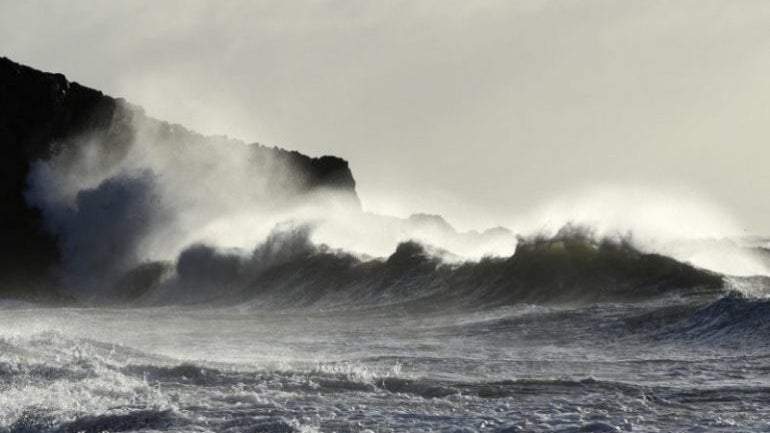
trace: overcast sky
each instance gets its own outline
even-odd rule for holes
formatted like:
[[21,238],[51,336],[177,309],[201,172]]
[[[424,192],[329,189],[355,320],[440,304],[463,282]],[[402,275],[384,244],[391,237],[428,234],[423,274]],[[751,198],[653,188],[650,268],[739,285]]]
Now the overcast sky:
[[350,160],[364,205],[370,210],[407,214],[413,211],[440,212],[462,227],[501,223],[555,199],[596,187],[645,188],[665,196],[670,189],[699,196],[732,214],[744,229],[770,234],[770,1],[446,1],[120,1],[0,1],[0,54],[43,70],[61,72],[76,81],[144,106],[149,114],[200,130],[297,150],[313,155],[334,154]]

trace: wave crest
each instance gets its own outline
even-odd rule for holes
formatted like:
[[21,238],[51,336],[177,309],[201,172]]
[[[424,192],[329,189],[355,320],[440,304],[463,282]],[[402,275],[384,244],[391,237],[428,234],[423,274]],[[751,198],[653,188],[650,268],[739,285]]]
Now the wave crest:
[[488,257],[478,261],[455,263],[442,260],[443,252],[413,241],[402,242],[387,259],[371,259],[313,244],[307,227],[299,226],[275,232],[249,255],[198,245],[185,250],[177,261],[174,277],[153,290],[166,296],[148,296],[146,302],[176,302],[180,299],[198,302],[214,301],[228,303],[249,302],[255,305],[291,308],[314,306],[329,307],[360,307],[395,304],[413,305],[417,308],[489,307],[521,303],[544,304],[582,304],[598,302],[637,302],[670,295],[700,295],[723,292],[724,283],[721,275],[686,264],[669,257],[641,252],[624,240],[594,239],[585,231],[567,228],[551,238],[521,238],[514,254],[508,258]]

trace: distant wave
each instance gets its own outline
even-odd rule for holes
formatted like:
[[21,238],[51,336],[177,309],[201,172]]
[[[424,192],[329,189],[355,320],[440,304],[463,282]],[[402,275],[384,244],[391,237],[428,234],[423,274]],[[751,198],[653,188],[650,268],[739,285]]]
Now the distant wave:
[[666,320],[650,321],[650,326],[658,325],[650,331],[656,339],[676,340],[681,342],[698,343],[716,346],[740,348],[745,351],[754,348],[770,346],[770,300],[763,298],[753,298],[737,292],[731,292],[726,295],[705,306],[689,306],[685,315],[680,311],[669,311],[670,317]]
[[517,304],[582,305],[601,302],[638,302],[666,296],[689,296],[722,293],[725,289],[724,276],[660,255],[640,252],[624,240],[595,240],[582,231],[568,228],[551,238],[521,239],[512,257],[491,257],[472,262],[450,263],[442,261],[440,252],[413,241],[401,243],[388,259],[363,259],[348,253],[313,244],[304,230],[276,233],[247,257],[198,245],[183,252],[175,266],[159,264],[147,264],[122,281],[124,288],[121,293],[134,293],[133,302],[141,304],[176,303],[183,299],[196,303],[248,303],[256,307],[283,308],[319,307],[328,308],[369,307],[396,304],[415,309],[480,308]]

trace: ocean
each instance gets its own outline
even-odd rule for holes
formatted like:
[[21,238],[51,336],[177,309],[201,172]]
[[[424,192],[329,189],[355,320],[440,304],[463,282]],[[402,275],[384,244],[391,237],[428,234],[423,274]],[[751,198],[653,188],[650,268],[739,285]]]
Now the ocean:
[[[438,302],[435,293],[360,302],[318,301],[295,308],[266,295],[220,305],[103,307],[46,307],[20,302],[3,303],[0,318],[0,432],[101,432],[105,431],[222,432],[746,432],[770,431],[770,302],[761,295],[766,282],[763,278],[726,278],[722,290],[707,288],[658,294],[641,300],[548,305],[513,302]],[[752,297],[735,288],[757,285]]]

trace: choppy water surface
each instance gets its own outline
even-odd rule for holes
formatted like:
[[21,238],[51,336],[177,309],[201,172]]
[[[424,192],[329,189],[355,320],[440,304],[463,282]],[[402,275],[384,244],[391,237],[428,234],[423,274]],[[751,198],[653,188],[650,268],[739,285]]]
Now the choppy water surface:
[[415,312],[393,307],[335,310],[308,309],[273,311],[248,307],[217,308],[49,309],[10,305],[0,310],[0,423],[2,431],[223,431],[228,432],[353,431],[549,431],[572,432],[636,431],[770,431],[770,315],[770,302],[734,294],[708,299],[670,299],[638,304],[602,304],[574,308],[519,305],[480,310]]

